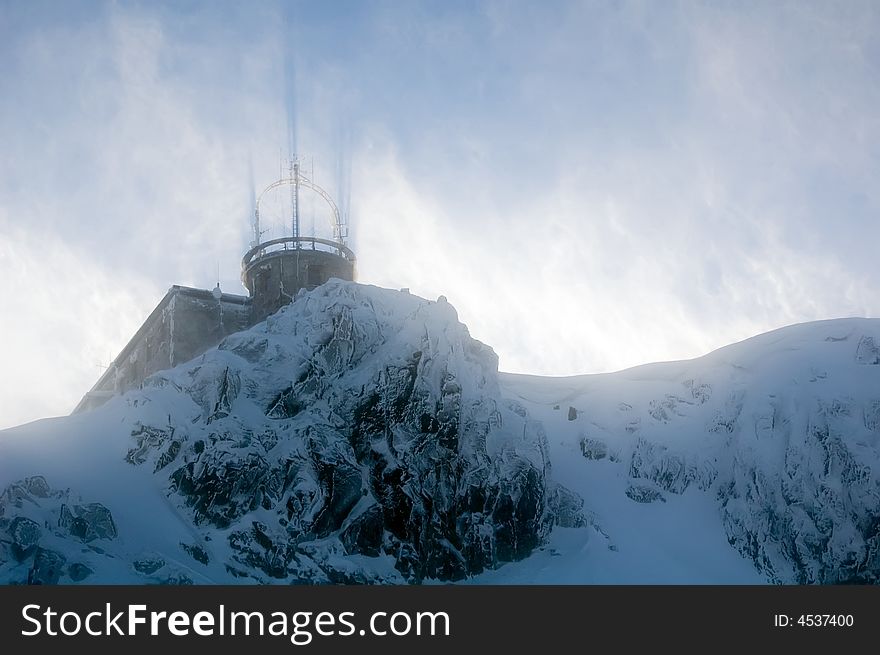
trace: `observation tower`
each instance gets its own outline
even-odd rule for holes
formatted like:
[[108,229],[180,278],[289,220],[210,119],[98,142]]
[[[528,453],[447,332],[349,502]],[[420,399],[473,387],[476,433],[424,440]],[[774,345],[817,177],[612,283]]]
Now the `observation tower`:
[[[301,289],[312,289],[335,277],[350,281],[355,278],[355,255],[346,244],[347,224],[337,205],[328,193],[312,181],[313,175],[304,174],[299,160],[295,157],[288,162],[287,172],[261,192],[254,205],[252,243],[242,262],[241,278],[249,296],[223,292],[219,280],[213,290],[173,285],[122,350],[76,407],[74,413],[97,407],[114,395],[139,386],[148,376],[199,356],[228,335],[251,327],[290,302]],[[303,217],[311,218],[310,235],[302,235],[300,222]],[[329,224],[316,225],[321,214],[326,214]]]
[[[261,321],[284,305],[292,301],[301,289],[312,289],[333,278],[353,281],[355,277],[355,255],[345,242],[348,235],[347,224],[332,197],[303,172],[300,160],[295,157],[288,161],[288,170],[277,180],[266,187],[256,199],[252,224],[253,236],[251,247],[243,257],[241,279],[249,293],[252,324]],[[318,237],[313,226],[313,234],[303,235],[301,228],[303,192],[314,194],[328,218],[330,232],[327,237]],[[290,233],[263,241],[263,234],[277,228],[278,211],[272,218],[276,218],[276,227],[262,230],[261,224],[266,222],[267,207],[273,200],[277,208],[283,205]]]

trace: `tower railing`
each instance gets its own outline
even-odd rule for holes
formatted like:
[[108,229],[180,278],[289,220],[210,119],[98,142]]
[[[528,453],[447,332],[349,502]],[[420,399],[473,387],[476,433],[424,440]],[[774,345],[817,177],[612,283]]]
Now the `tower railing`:
[[242,270],[246,270],[251,264],[266,256],[292,250],[320,250],[333,253],[352,263],[356,261],[354,252],[344,244],[333,240],[310,236],[287,236],[274,239],[258,244],[247,251],[242,260]]

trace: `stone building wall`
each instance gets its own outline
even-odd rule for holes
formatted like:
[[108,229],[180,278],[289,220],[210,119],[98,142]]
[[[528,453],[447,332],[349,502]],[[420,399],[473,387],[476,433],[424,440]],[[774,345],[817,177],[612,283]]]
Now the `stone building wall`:
[[220,342],[227,335],[247,328],[251,323],[250,301],[248,297],[224,293],[218,301],[210,291],[175,285],[171,288],[96,384],[83,398],[73,412],[77,412],[100,405],[113,395],[135,388],[152,373],[173,367],[203,353]]
[[[348,249],[338,244],[312,239],[314,247],[264,251],[255,260],[245,263],[242,280],[250,293],[250,297],[223,293],[218,300],[211,291],[175,285],[167,293],[108,369],[74,409],[74,413],[101,405],[110,397],[137,387],[150,375],[188,361],[215,346],[227,335],[243,330],[259,322],[293,300],[300,289],[312,289],[332,278],[354,280],[354,256]],[[346,252],[348,256],[313,248],[317,245],[338,246],[337,251]],[[267,242],[271,246],[279,243]]]

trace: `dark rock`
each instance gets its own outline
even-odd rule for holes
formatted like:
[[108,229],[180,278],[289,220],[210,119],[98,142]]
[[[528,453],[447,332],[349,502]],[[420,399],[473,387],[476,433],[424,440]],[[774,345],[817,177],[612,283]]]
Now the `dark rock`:
[[18,516],[11,521],[7,529],[12,541],[12,551],[13,555],[18,561],[22,561],[31,555],[34,551],[42,536],[42,532],[38,524],[29,518]]
[[124,460],[133,465],[139,465],[144,463],[151,452],[158,450],[165,443],[171,441],[174,435],[174,428],[170,427],[166,428],[159,428],[139,423],[137,423],[134,430],[132,431],[131,436],[135,441],[136,445],[128,451]]
[[583,512],[584,500],[578,495],[559,484],[553,484],[549,486],[547,497],[547,510],[554,519],[554,524],[567,528],[577,528],[586,526],[587,522]]
[[859,364],[870,365],[880,365],[880,345],[877,344],[872,336],[862,336],[858,343],[855,358]]
[[[765,438],[779,438],[785,445],[782,462],[774,461],[772,466],[755,458],[747,449],[737,452],[731,478],[718,491],[724,526],[729,542],[773,582],[789,584],[880,584],[880,521],[877,517],[877,482],[869,464],[865,463],[862,444],[852,439],[853,423],[860,423],[859,416],[870,414],[871,400],[859,408],[849,400],[826,398],[814,404],[799,428],[794,420],[776,420],[769,425]],[[774,415],[787,411],[785,399],[779,397],[774,406]]]
[[717,478],[717,471],[706,463],[700,468],[688,462],[684,455],[672,451],[663,445],[639,438],[632,453],[629,470],[629,477],[649,480],[664,490],[672,493],[681,494],[694,482],[701,489],[708,489]]
[[330,567],[327,573],[328,579],[330,583],[340,585],[362,585],[369,584],[374,581],[364,569],[357,569],[353,571],[344,570]]
[[690,391],[692,398],[700,404],[706,403],[712,397],[712,389],[710,385],[705,383],[701,383],[692,379],[688,379],[683,382],[683,385]]
[[297,399],[297,395],[293,387],[289,387],[278,395],[270,404],[266,412],[267,417],[273,419],[283,419],[295,417],[301,411],[302,407],[301,403]]
[[225,451],[214,449],[202,454],[197,462],[191,462],[173,472],[170,477],[172,490],[184,497],[186,505],[193,509],[195,524],[206,522],[222,529],[229,527],[232,522],[247,513],[260,507],[270,510],[280,499],[287,475],[286,467],[274,467],[256,453],[249,453],[239,458]]
[[634,485],[630,484],[627,488],[625,492],[628,497],[636,502],[643,503],[651,503],[657,501],[666,502],[661,492],[651,487],[640,485]]
[[[294,582],[375,581],[389,577],[384,560],[370,567],[369,557],[392,556],[395,562],[394,580],[457,579],[527,556],[545,541],[553,525],[582,526],[581,499],[550,484],[546,436],[522,404],[504,398],[498,385],[496,353],[470,336],[450,306],[332,281],[298,299],[261,325],[226,338],[221,348],[167,373],[156,373],[142,391],[145,405],[154,389],[181,394],[201,409],[184,417],[169,415],[167,428],[136,423],[126,460],[136,465],[148,462],[178,508],[197,525],[207,524],[224,531],[232,554],[222,563],[256,578]],[[64,507],[59,525],[86,542],[99,533],[79,506]],[[207,560],[207,552],[190,545],[186,550],[198,561]],[[135,563],[135,570],[150,576],[160,569]]]
[[240,391],[240,376],[235,372],[231,372],[227,366],[219,380],[216,392],[216,400],[214,403],[206,422],[210,423],[216,420],[224,418],[229,415],[233,403]]
[[117,530],[110,511],[100,503],[91,503],[80,505],[71,505],[65,504],[61,506],[59,522],[59,527],[65,528],[71,535],[85,542],[89,542],[98,539],[114,539],[117,535]]
[[192,545],[181,543],[180,547],[195,560],[203,565],[207,565],[210,560],[209,554],[200,546],[196,544]]
[[166,564],[165,559],[158,557],[147,557],[134,560],[132,563],[133,568],[139,573],[146,575],[151,575],[155,573]]
[[317,536],[323,537],[340,528],[345,519],[363,495],[362,484],[362,475],[360,469],[340,462],[319,466],[318,479],[324,493],[325,502],[324,506],[316,518],[314,524],[314,529]]
[[250,576],[250,573],[247,572],[234,567],[227,564],[225,568],[227,572],[237,578],[245,578]]
[[569,421],[573,421],[577,419],[578,417],[578,411],[575,407],[570,406],[568,410],[568,415],[567,417]]
[[175,460],[181,449],[181,443],[177,440],[172,440],[168,447],[158,459],[154,468],[154,473],[164,468],[173,461]]
[[80,582],[84,580],[88,577],[93,574],[93,571],[87,566],[81,563],[73,563],[68,568],[68,576],[75,582]]
[[546,532],[540,525],[543,512],[543,481],[537,469],[527,462],[520,462],[518,475],[508,482],[509,487],[495,497],[491,515],[495,533],[497,561],[515,561],[523,558],[539,545]]
[[340,538],[348,554],[362,554],[370,556],[378,556],[382,547],[384,527],[383,518],[383,513],[380,506],[374,504],[354,519],[341,531]]
[[229,545],[234,552],[233,558],[242,565],[260,570],[273,578],[285,578],[289,576],[288,567],[294,559],[296,554],[295,544],[290,543],[286,534],[271,532],[267,526],[258,522],[254,522],[251,529],[232,532],[228,538]]
[[592,460],[599,460],[605,458],[608,454],[608,446],[602,441],[586,437],[582,437],[580,441],[581,451],[585,458]]
[[682,405],[691,405],[694,403],[673,394],[667,394],[663,400],[651,400],[649,403],[649,415],[658,422],[667,423],[674,418],[684,416],[680,407]]
[[880,400],[874,400],[866,405],[863,411],[864,417],[864,424],[866,429],[872,432],[880,432]]
[[42,548],[38,548],[35,555],[33,564],[28,574],[28,584],[33,585],[53,585],[57,584],[62,574],[66,559],[63,555],[54,551]]
[[194,584],[193,580],[187,575],[181,572],[176,572],[161,580],[160,584],[172,586],[190,586]]
[[50,496],[51,490],[46,480],[43,476],[33,476],[23,480],[28,493],[35,498],[47,498]]

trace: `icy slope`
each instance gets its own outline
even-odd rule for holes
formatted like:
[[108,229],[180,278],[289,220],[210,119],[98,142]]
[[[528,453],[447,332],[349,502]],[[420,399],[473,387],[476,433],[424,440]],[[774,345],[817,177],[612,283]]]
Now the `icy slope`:
[[446,300],[431,302],[400,292],[335,281],[304,295],[261,325],[233,336],[195,361],[151,377],[144,386],[90,413],[41,421],[0,433],[0,583],[171,583],[410,582],[465,579],[475,583],[643,583],[878,582],[880,565],[880,319],[846,319],[793,326],[738,343],[694,360],[647,365],[613,374],[559,378],[499,374],[493,350],[471,338]]
[[558,530],[548,548],[530,559],[477,577],[477,582],[757,582],[756,572],[769,581],[796,583],[878,582],[880,567],[880,319],[843,319],[790,326],[719,350],[695,360],[647,365],[612,374],[563,378],[503,375],[504,394],[517,398],[545,425],[556,479],[584,497],[587,509],[608,538],[582,531]]
[[433,303],[401,292],[333,281],[299,298],[260,325],[227,338],[213,350],[187,364],[149,378],[142,389],[114,399],[94,412],[27,425],[0,433],[0,581],[15,582],[395,582],[461,578],[502,562],[524,558],[545,540],[554,524],[581,525],[580,499],[552,482],[543,431],[519,404],[500,395],[495,352],[470,337],[445,298]]

